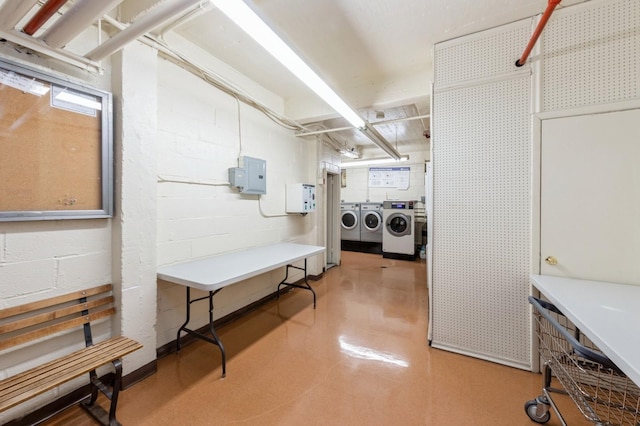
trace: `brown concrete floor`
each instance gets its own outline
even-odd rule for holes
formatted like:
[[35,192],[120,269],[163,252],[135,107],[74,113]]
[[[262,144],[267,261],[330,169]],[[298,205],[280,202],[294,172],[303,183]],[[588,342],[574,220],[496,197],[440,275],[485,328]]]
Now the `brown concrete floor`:
[[[427,344],[427,296],[425,263],[384,259],[379,255],[342,252],[342,266],[331,268],[321,280],[312,283],[318,294],[318,306],[314,311],[309,292],[296,290],[219,329],[219,335],[227,350],[227,377],[222,380],[218,348],[204,342],[197,342],[159,360],[157,373],[121,393],[117,417],[123,425],[211,425],[216,424],[273,425],[535,425],[524,413],[523,404],[541,393],[541,375],[431,348]],[[50,425],[92,425],[92,421],[78,408],[71,408],[45,424]],[[559,396],[563,414],[570,425],[588,424],[567,397]],[[548,425],[560,425],[554,412]]]

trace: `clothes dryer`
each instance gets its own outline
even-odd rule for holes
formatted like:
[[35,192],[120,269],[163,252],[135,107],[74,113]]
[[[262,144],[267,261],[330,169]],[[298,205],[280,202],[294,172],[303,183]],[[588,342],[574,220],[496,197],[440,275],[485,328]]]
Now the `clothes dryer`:
[[382,243],[384,222],[383,224],[382,210],[382,203],[362,203],[360,207],[360,238],[362,242]]
[[383,257],[390,258],[413,260],[416,254],[415,245],[414,201],[385,201],[383,205],[383,218],[384,222],[382,247]]
[[360,242],[360,203],[351,203],[343,202],[341,205],[341,241],[353,241]]

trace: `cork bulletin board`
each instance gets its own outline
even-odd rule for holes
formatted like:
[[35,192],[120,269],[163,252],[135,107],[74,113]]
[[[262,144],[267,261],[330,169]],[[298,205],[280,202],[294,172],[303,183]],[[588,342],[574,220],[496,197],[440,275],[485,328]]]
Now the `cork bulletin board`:
[[113,190],[112,175],[112,102],[110,94],[53,77],[0,60],[0,221],[68,219],[107,217],[112,215]]

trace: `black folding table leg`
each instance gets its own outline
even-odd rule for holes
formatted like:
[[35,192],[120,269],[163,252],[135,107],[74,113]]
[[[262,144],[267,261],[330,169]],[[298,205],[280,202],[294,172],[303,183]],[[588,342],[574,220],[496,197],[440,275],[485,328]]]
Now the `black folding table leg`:
[[222,378],[226,377],[226,352],[222,343],[218,337],[215,331],[213,323],[213,308],[214,310],[213,301],[213,296],[221,290],[217,290],[214,292],[209,292],[209,330],[215,341],[215,343],[219,348],[221,352]]
[[[290,264],[286,266],[286,274],[283,280],[278,284],[277,291],[277,297],[279,298],[280,291],[280,287],[284,285],[291,287],[299,288],[311,291],[313,295],[313,304],[314,310],[316,307],[316,294],[315,292],[309,283],[307,279],[307,260],[305,257],[304,262],[304,268],[297,267]],[[288,278],[289,268],[292,268],[304,271],[304,285],[292,284],[285,282]]]

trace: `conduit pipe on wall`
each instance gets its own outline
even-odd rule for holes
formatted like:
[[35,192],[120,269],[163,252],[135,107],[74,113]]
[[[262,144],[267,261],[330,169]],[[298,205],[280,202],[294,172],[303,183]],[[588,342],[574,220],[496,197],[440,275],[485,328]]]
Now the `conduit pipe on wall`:
[[561,0],[549,0],[547,7],[531,38],[522,55],[516,62],[515,65],[519,67],[523,66],[526,62],[528,57],[547,23],[557,5],[560,4]]
[[31,36],[47,22],[68,0],[48,0],[29,21],[23,28],[23,32]]
[[91,25],[105,14],[120,4],[124,0],[95,1],[97,0],[77,0],[70,9],[63,14],[50,28],[45,31],[41,38],[50,46],[54,48],[61,48]]
[[10,30],[15,28],[18,23],[35,5],[39,0],[24,0],[19,2],[11,1],[5,1],[0,8],[0,29],[5,30]]

